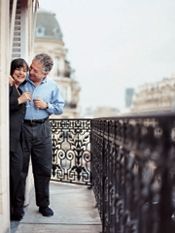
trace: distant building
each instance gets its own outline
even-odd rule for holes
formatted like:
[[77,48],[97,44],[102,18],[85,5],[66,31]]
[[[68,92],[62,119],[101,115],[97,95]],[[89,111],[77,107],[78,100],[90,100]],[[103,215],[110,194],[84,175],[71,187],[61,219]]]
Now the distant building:
[[114,117],[118,115],[119,114],[119,110],[117,108],[111,107],[97,107],[94,112],[94,116],[95,118],[98,117]]
[[131,108],[131,112],[141,112],[162,111],[175,111],[175,75],[172,75],[172,77],[166,78],[158,82],[153,83],[145,84],[138,89],[135,94],[133,100],[133,104]]
[[101,106],[101,107],[94,108],[88,107],[86,110],[84,115],[88,118],[92,118],[105,117],[114,117],[118,115],[119,113],[119,109],[112,107]]
[[126,88],[125,93],[125,107],[127,108],[131,107],[133,99],[134,93],[134,88]]
[[57,117],[61,118],[70,118],[79,117],[79,109],[78,105],[79,101],[80,89],[79,83],[74,79],[74,71],[71,66],[67,58],[67,50],[64,43],[63,39],[63,35],[58,22],[54,13],[43,10],[39,10],[37,13],[36,27],[35,34],[34,52],[35,54],[44,52],[49,54],[54,60],[54,65],[53,69],[49,75],[52,78],[57,82],[61,90],[65,103],[64,113],[60,116]]

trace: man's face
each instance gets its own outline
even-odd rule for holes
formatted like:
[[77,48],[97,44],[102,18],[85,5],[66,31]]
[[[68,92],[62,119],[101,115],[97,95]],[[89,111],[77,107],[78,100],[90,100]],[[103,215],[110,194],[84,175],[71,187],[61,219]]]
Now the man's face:
[[45,76],[46,78],[47,72],[44,72],[43,69],[43,65],[37,60],[33,60],[31,65],[30,66],[29,70],[30,78],[34,83],[40,82],[42,81]]

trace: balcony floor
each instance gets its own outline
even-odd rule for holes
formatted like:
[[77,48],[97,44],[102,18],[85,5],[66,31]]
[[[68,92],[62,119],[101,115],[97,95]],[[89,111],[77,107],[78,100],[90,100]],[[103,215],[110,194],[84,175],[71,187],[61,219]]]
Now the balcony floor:
[[25,214],[23,219],[19,222],[11,221],[11,233],[74,233],[96,233],[101,232],[101,224],[97,208],[95,208],[96,203],[95,200],[94,195],[92,190],[87,189],[87,186],[51,182],[50,190],[51,198],[51,203],[50,207],[54,210],[54,216],[50,217],[44,217],[38,212],[38,208],[35,204],[34,192],[32,192],[32,197],[29,206],[25,208]]

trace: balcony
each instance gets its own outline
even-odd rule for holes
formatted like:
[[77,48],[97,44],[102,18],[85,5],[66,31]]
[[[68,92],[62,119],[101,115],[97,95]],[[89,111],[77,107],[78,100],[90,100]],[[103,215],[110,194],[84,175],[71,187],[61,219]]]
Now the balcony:
[[93,191],[85,186],[81,185],[61,183],[51,181],[50,192],[51,206],[54,211],[54,216],[50,217],[44,217],[39,213],[35,203],[35,197],[33,189],[32,191],[29,205],[25,209],[25,215],[23,219],[19,222],[11,222],[11,233],[90,233],[97,233],[101,231],[101,223],[98,212],[97,208],[95,207],[96,203],[94,198]]
[[[52,205],[56,207],[56,203],[65,203],[60,210],[58,206],[58,215],[57,219],[59,219],[59,213],[67,219],[64,223],[59,220],[55,222],[49,219],[45,219],[45,225],[55,227],[53,231],[61,233],[77,232],[96,233],[101,231],[101,222],[102,224],[102,233],[175,233],[175,113],[167,113],[155,114],[123,116],[112,118],[84,119],[51,119],[52,132],[53,138],[53,162],[51,192],[51,196],[58,192],[57,198],[53,198]],[[77,216],[75,227],[82,226],[80,231],[73,227],[69,218],[66,217],[71,213],[73,217]],[[40,218],[31,225],[34,232],[40,232],[38,226],[42,220]],[[20,226],[30,224],[30,222],[20,222],[18,233],[28,233],[28,231],[20,231]],[[62,231],[63,224],[67,228],[70,224],[72,231],[67,230]],[[67,198],[70,193],[77,198],[70,201]],[[30,207],[29,212],[36,216],[34,212],[36,207]],[[94,221],[83,218],[89,216],[94,216]],[[81,207],[81,201],[84,197],[84,203]],[[91,211],[91,215],[86,215],[87,211]],[[77,205],[81,208],[77,212]],[[82,221],[89,224],[82,225]],[[76,204],[72,208],[72,203]],[[84,209],[85,212],[80,212]]]

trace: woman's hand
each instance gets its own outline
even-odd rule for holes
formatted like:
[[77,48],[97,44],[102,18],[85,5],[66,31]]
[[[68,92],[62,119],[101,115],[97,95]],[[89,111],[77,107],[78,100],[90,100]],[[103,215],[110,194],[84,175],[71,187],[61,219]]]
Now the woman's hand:
[[18,98],[18,103],[20,104],[24,103],[28,101],[31,101],[32,97],[31,93],[29,92],[23,92],[23,94],[19,97]]
[[9,82],[10,86],[13,86],[15,84],[15,80],[11,77],[13,76],[9,76]]

